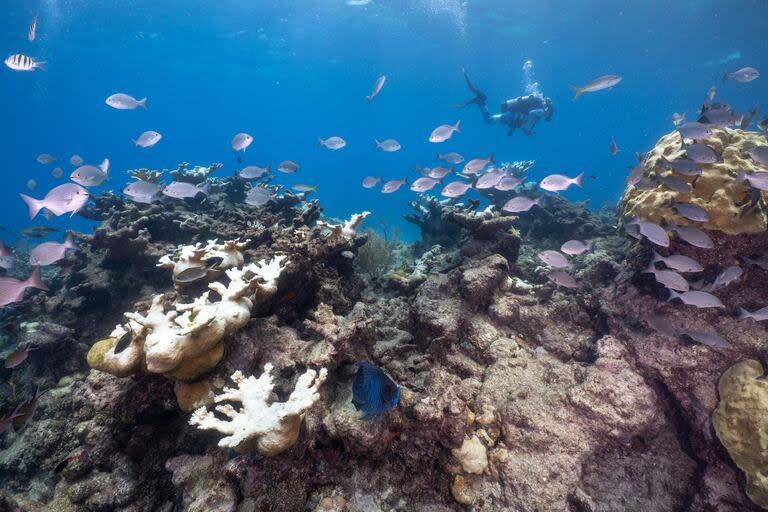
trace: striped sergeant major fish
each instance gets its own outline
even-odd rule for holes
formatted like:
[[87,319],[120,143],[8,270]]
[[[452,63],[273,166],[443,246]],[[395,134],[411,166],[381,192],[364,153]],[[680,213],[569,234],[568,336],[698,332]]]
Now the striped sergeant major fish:
[[12,70],[21,71],[33,71],[43,66],[46,62],[39,62],[28,56],[21,54],[14,54],[5,59],[4,63]]

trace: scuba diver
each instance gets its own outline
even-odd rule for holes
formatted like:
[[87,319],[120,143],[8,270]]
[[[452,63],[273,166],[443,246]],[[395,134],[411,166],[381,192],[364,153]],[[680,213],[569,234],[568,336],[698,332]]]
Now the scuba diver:
[[552,100],[541,93],[538,89],[538,84],[531,82],[532,61],[527,61],[523,67],[526,77],[525,83],[528,95],[506,100],[501,104],[500,113],[491,115],[487,107],[487,96],[482,91],[475,87],[464,69],[462,71],[468,87],[474,96],[465,102],[454,106],[460,108],[473,104],[478,105],[482,113],[484,121],[488,124],[502,124],[508,127],[508,135],[512,135],[517,128],[521,128],[527,136],[532,136],[534,127],[541,118],[550,121],[553,113]]

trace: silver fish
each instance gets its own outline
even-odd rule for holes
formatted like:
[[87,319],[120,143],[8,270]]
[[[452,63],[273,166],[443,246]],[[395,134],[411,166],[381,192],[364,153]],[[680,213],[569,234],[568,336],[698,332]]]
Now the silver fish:
[[291,160],[285,160],[280,163],[277,168],[278,171],[284,173],[294,173],[298,171],[300,167],[299,164]]
[[712,135],[712,130],[706,125],[695,121],[686,123],[678,127],[677,130],[682,137],[695,140],[706,139]]
[[756,172],[747,174],[742,170],[740,170],[737,179],[743,181],[747,181],[751,187],[760,190],[764,191],[768,191],[768,172]]
[[433,143],[441,143],[451,138],[454,132],[461,133],[460,128],[460,121],[457,121],[455,125],[449,125],[447,124],[441,125],[434,129],[430,135],[428,140]]
[[84,161],[82,157],[79,155],[75,154],[71,156],[69,160],[70,164],[76,167],[83,165]]
[[485,159],[477,158],[473,159],[466,163],[462,170],[462,174],[472,175],[477,174],[490,164],[494,164],[493,155],[491,155]]
[[387,139],[381,142],[375,139],[376,148],[381,150],[385,152],[395,152],[401,149],[401,145],[397,140],[393,139]]
[[572,276],[565,272],[561,271],[553,271],[548,274],[547,278],[558,286],[560,286],[571,289],[575,289],[580,288],[580,285]]
[[758,70],[752,67],[743,67],[733,72],[723,71],[723,80],[731,79],[736,81],[740,83],[747,83],[757,79],[760,75]]
[[685,335],[697,342],[714,348],[729,348],[730,344],[723,338],[715,334],[701,331],[689,330],[681,330],[680,335]]
[[253,206],[260,207],[264,206],[274,199],[274,193],[268,189],[261,187],[255,187],[248,191],[246,196],[245,203]]
[[46,266],[55,263],[64,258],[68,249],[76,249],[77,247],[74,242],[70,233],[67,233],[64,243],[52,242],[45,242],[36,246],[30,253],[29,258],[29,264],[32,266]]
[[679,159],[672,161],[667,160],[664,156],[660,159],[661,164],[679,174],[687,176],[699,176],[703,171],[693,161],[686,159]]
[[739,319],[750,319],[756,321],[763,321],[768,320],[768,307],[764,307],[760,309],[753,312],[750,312],[743,308],[739,308]]
[[758,266],[764,270],[768,270],[768,255],[762,255],[757,258],[753,259],[742,255],[742,260],[746,263],[752,265]]
[[307,194],[312,192],[316,192],[318,186],[311,186],[304,184],[296,184],[291,187],[291,190],[295,191],[295,192]]
[[584,173],[583,172],[574,178],[559,174],[553,174],[546,177],[539,183],[539,187],[550,192],[557,192],[566,190],[572,185],[577,185],[578,187],[582,187],[582,181]]
[[440,179],[444,178],[448,174],[454,171],[453,167],[448,168],[441,166],[436,166],[428,171],[427,176],[434,179]]
[[401,188],[401,186],[407,184],[408,182],[406,178],[400,180],[392,180],[388,181],[382,186],[381,193],[387,194],[395,192]]
[[506,172],[499,170],[493,170],[485,173],[479,177],[473,187],[480,190],[488,189],[496,187],[503,178],[506,177]]
[[63,176],[63,169],[59,167],[55,167],[51,173],[51,174],[54,178],[59,179]]
[[440,193],[443,197],[456,198],[462,196],[468,192],[472,188],[472,184],[458,181],[454,181],[444,186]]
[[611,88],[617,84],[622,80],[622,77],[617,75],[604,75],[593,80],[583,87],[570,86],[575,93],[574,100],[578,99],[580,95],[586,92],[594,92]]
[[41,69],[45,63],[44,61],[37,61],[33,58],[22,54],[14,54],[6,58],[4,62],[7,67],[16,71],[33,71],[37,69]]
[[669,238],[665,229],[656,224],[638,219],[635,219],[624,224],[626,225],[637,225],[640,234],[641,234],[654,244],[665,247],[669,247]]
[[703,266],[692,258],[683,255],[675,254],[668,257],[662,256],[655,251],[653,251],[652,263],[659,262],[663,262],[668,268],[676,270],[680,272],[700,272],[704,270]]
[[708,287],[706,291],[715,291],[725,287],[739,279],[743,274],[743,270],[738,266],[729,266],[720,273],[712,284]]
[[161,134],[155,131],[150,130],[142,133],[137,139],[133,140],[134,145],[138,147],[146,148],[151,147],[158,143],[161,140],[162,136]]
[[705,222],[709,221],[709,214],[702,208],[696,204],[690,203],[675,202],[670,205],[670,207],[676,210],[678,214],[690,220],[701,222]]
[[44,208],[48,211],[57,216],[69,213],[73,215],[86,205],[90,196],[86,189],[74,183],[66,183],[53,188],[45,195],[43,199],[37,199],[21,194],[20,195],[23,201],[27,204],[29,212],[30,219],[32,219]]
[[568,268],[570,267],[570,263],[565,255],[557,251],[551,250],[546,250],[537,254],[537,256],[541,261],[550,266],[557,269]]
[[711,164],[718,161],[718,156],[713,149],[704,144],[696,143],[689,145],[684,145],[682,149],[685,149],[687,158],[695,163],[704,164]]
[[27,288],[35,288],[47,291],[48,287],[42,282],[39,267],[35,267],[27,280],[23,281],[8,277],[0,277],[0,308],[9,304],[21,301]]
[[670,290],[670,296],[668,300],[671,301],[676,298],[678,298],[685,304],[694,306],[698,308],[716,308],[725,307],[719,299],[710,293],[701,291],[688,291],[683,293],[679,293],[673,290]]
[[362,181],[361,185],[365,188],[370,189],[376,186],[383,181],[383,178],[379,176],[366,176]]
[[139,107],[141,107],[147,111],[147,98],[143,98],[142,100],[137,100],[128,94],[120,93],[109,96],[105,101],[105,103],[112,108],[120,110],[133,110]]
[[646,320],[646,321],[653,330],[659,333],[676,338],[680,333],[680,328],[676,325],[668,318],[660,315],[653,315]]
[[500,191],[511,191],[522,185],[523,181],[522,180],[512,176],[504,176],[493,188]]
[[244,151],[250,146],[253,141],[253,137],[247,133],[241,132],[236,134],[233,138],[231,142],[231,146],[233,151],[237,152]]
[[764,165],[768,165],[768,146],[759,146],[749,150],[748,153],[754,162]]
[[201,186],[190,183],[175,181],[165,187],[162,191],[163,195],[173,198],[179,199],[194,198],[200,193],[208,195],[208,183],[206,183]]
[[410,189],[415,192],[420,193],[428,191],[434,188],[441,180],[428,177],[420,177],[411,184]]
[[583,242],[579,240],[570,240],[561,245],[560,251],[564,253],[573,256],[582,254],[586,252],[590,252],[594,250],[594,244],[587,245]]
[[57,160],[57,157],[46,153],[41,153],[43,154],[38,155],[36,159],[38,163],[45,165],[51,164],[52,163]]
[[679,238],[696,247],[707,249],[711,249],[714,248],[714,243],[710,237],[705,232],[698,228],[685,226],[677,226],[674,222],[670,222],[669,225],[677,234]]
[[450,152],[443,154],[439,153],[438,152],[436,156],[437,160],[442,160],[452,165],[457,165],[463,162],[465,158],[461,154],[454,152]]
[[503,205],[502,210],[511,213],[520,213],[528,211],[535,205],[543,208],[543,196],[535,199],[525,196],[518,196],[509,200]]
[[331,136],[324,140],[318,137],[318,145],[321,145],[331,150],[338,150],[343,148],[346,146],[346,142],[343,138],[336,136]]
[[135,202],[149,204],[155,201],[162,189],[162,186],[156,183],[152,183],[139,180],[128,184],[123,190],[123,192],[127,197]]
[[238,172],[238,176],[243,179],[252,180],[259,179],[269,174],[270,170],[269,164],[263,168],[257,166],[251,165],[252,166],[247,166],[239,171]]
[[85,187],[100,186],[108,176],[101,168],[90,165],[83,165],[71,173],[70,179],[76,183]]
[[[379,94],[383,87],[386,81],[386,75],[381,75],[383,76],[378,77],[375,83],[372,91],[370,95],[366,96],[366,98],[369,103]],[[365,5],[363,4],[349,4],[352,5]],[[369,2],[364,2],[367,3]]]
[[689,292],[690,286],[683,276],[678,273],[671,270],[658,270],[653,267],[653,263],[645,272],[654,274],[655,280],[669,289],[684,292]]
[[674,175],[670,175],[662,177],[659,181],[667,188],[673,191],[684,193],[690,192],[691,188],[690,184],[684,180]]
[[681,114],[677,112],[674,112],[672,116],[672,120],[675,127],[676,127],[685,122],[686,116],[685,112]]

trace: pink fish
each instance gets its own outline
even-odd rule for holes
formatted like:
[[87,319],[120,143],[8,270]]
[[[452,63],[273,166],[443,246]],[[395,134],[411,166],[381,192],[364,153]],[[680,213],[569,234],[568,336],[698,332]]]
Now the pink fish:
[[560,269],[570,267],[570,264],[566,256],[561,253],[557,251],[551,250],[546,250],[537,254],[538,258],[543,262],[551,267]]
[[249,145],[253,142],[253,137],[246,133],[236,133],[231,142],[231,146],[233,151],[237,152],[246,150]]
[[565,272],[561,271],[553,271],[548,274],[547,278],[558,286],[560,286],[571,289],[576,289],[580,287],[579,283],[569,274]]
[[50,265],[64,258],[67,249],[76,249],[77,247],[74,242],[70,233],[67,233],[64,243],[52,242],[45,242],[37,246],[30,252],[29,261],[31,266],[45,266]]
[[383,181],[383,178],[379,176],[366,176],[361,183],[364,188],[369,189],[373,188]]
[[485,159],[478,158],[470,160],[462,169],[462,173],[470,175],[476,174],[483,170],[487,165],[495,163],[493,159],[493,155],[491,155]]
[[28,279],[24,281],[8,277],[4,277],[0,278],[0,307],[23,300],[24,292],[27,288],[35,288],[47,291],[48,287],[42,282],[39,267],[35,267]]
[[406,178],[400,180],[391,180],[386,182],[382,187],[381,192],[385,194],[393,193],[400,189],[401,186],[407,184],[408,182]]
[[441,125],[434,129],[429,137],[429,141],[435,143],[441,143],[451,138],[454,132],[461,133],[460,128],[460,121],[457,121],[455,125],[451,125],[445,124]]
[[594,243],[589,245],[579,240],[569,240],[562,245],[560,249],[565,254],[574,256],[578,255],[594,250]]
[[441,191],[441,196],[452,198],[456,198],[462,196],[468,192],[472,187],[471,183],[467,183],[458,181],[454,181],[445,186]]
[[582,181],[584,173],[583,172],[574,178],[559,174],[553,174],[546,177],[540,182],[539,187],[550,192],[557,192],[566,190],[572,185],[576,185],[582,188]]
[[501,170],[494,170],[485,173],[478,179],[474,185],[476,189],[481,190],[488,189],[496,187],[502,179],[506,177],[506,172]]
[[84,207],[89,198],[89,194],[86,189],[74,183],[67,183],[58,186],[50,190],[43,199],[35,199],[24,194],[20,194],[21,198],[28,205],[30,219],[34,218],[42,208],[45,208],[56,216],[71,212],[72,215]]
[[454,172],[454,167],[448,168],[441,166],[437,166],[428,171],[427,176],[434,179],[440,179],[444,178],[448,174]]
[[14,368],[18,366],[26,360],[28,356],[30,349],[28,348],[22,348],[24,349],[19,349],[6,356],[4,363],[4,368],[9,369]]
[[535,200],[525,196],[517,196],[506,202],[502,208],[502,210],[510,213],[519,213],[528,211],[535,205],[542,207],[542,203],[543,197],[536,198]]
[[493,188],[500,191],[512,191],[523,183],[523,180],[517,178],[513,176],[506,176],[501,179]]

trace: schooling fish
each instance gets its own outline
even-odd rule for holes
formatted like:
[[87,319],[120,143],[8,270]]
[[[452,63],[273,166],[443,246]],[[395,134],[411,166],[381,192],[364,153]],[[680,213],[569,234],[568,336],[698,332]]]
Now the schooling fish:
[[706,125],[695,121],[693,122],[689,122],[679,126],[677,130],[682,137],[695,140],[706,139],[712,135],[712,130]]
[[557,192],[566,190],[572,185],[577,185],[578,187],[582,187],[582,181],[584,174],[583,172],[574,178],[559,174],[553,174],[546,177],[540,182],[539,187],[550,192]]
[[378,140],[374,139],[377,149],[380,149],[385,152],[395,152],[401,149],[401,145],[397,140],[393,139],[387,139],[383,141],[379,142]]
[[108,175],[102,168],[91,165],[84,165],[75,170],[70,176],[70,179],[76,183],[85,187],[99,186],[105,181]]
[[737,179],[741,181],[747,181],[750,185],[753,188],[764,191],[768,191],[768,172],[756,172],[747,174],[742,170],[740,170],[737,175]]
[[278,171],[284,173],[288,174],[297,172],[300,168],[299,164],[291,160],[285,160],[280,163],[277,168]]
[[768,307],[764,307],[760,309],[753,312],[750,312],[743,308],[739,308],[739,319],[750,319],[756,321],[763,321],[768,320]]
[[52,189],[45,195],[43,199],[35,199],[24,194],[19,194],[28,207],[30,219],[32,219],[38,214],[41,209],[45,208],[56,216],[71,212],[72,215],[84,207],[89,198],[89,194],[87,190],[79,185],[72,183],[67,183],[58,186]]
[[427,171],[427,177],[440,180],[444,178],[448,174],[454,172],[454,167],[448,168],[441,166],[437,166]]
[[609,151],[611,155],[616,155],[619,151],[617,144],[614,137],[612,137],[611,140],[609,147]]
[[54,178],[59,179],[63,176],[63,169],[59,167],[55,167],[57,168],[54,168],[51,174]]
[[480,190],[484,190],[494,188],[503,178],[507,176],[505,171],[499,170],[493,170],[485,173],[480,176],[476,181],[473,188]]
[[138,203],[149,204],[155,201],[162,188],[160,184],[138,180],[129,184],[123,189],[123,193],[131,200]]
[[362,180],[361,184],[364,188],[369,189],[373,188],[383,181],[383,178],[380,176],[367,176]]
[[245,199],[245,203],[251,205],[251,206],[262,207],[264,206],[274,199],[275,195],[272,191],[263,187],[255,187],[248,191]]
[[367,101],[370,103],[381,91],[386,81],[386,75],[381,75],[383,76],[378,77],[375,83],[372,91],[370,95],[366,96]]
[[161,140],[162,136],[161,134],[155,131],[150,130],[142,133],[137,139],[133,140],[134,145],[138,147],[146,148],[151,147],[158,143]]
[[748,153],[752,159],[754,161],[763,165],[768,165],[768,146],[759,146],[749,150]]
[[571,266],[566,256],[561,253],[557,251],[551,250],[546,250],[537,254],[538,258],[547,265],[557,269],[568,268]]
[[460,128],[460,121],[457,121],[455,125],[451,125],[445,124],[441,125],[434,129],[430,135],[428,140],[433,143],[441,143],[451,138],[454,132],[461,133]]
[[472,184],[458,181],[454,181],[444,186],[440,193],[442,196],[450,198],[455,198],[463,196],[465,194],[472,188]]
[[8,277],[0,277],[0,307],[23,300],[24,293],[27,288],[35,288],[46,291],[49,289],[41,280],[39,267],[35,267],[28,279],[24,281]]
[[270,166],[268,165],[264,168],[253,165],[247,166],[240,170],[237,174],[240,178],[251,180],[259,179],[269,174],[270,170]]
[[680,330],[680,336],[687,336],[699,343],[715,348],[729,348],[730,344],[723,338],[715,334],[702,331],[688,330]]
[[707,287],[705,291],[715,291],[725,287],[739,279],[743,274],[743,270],[739,266],[733,265],[735,266],[730,266],[725,269],[719,274],[711,285]]
[[639,233],[653,243],[660,246],[667,247],[669,246],[669,238],[665,229],[656,224],[646,221],[642,221],[638,218],[633,219],[625,222],[625,229],[635,226]]
[[397,406],[400,398],[400,390],[393,380],[387,376],[381,368],[369,362],[360,362],[352,387],[353,393],[352,403],[357,410],[364,413],[363,420],[380,419],[383,414]]
[[564,253],[573,256],[582,254],[586,252],[590,252],[594,250],[594,243],[589,245],[579,240],[570,240],[561,245],[560,251]]
[[247,147],[253,142],[253,137],[247,133],[241,132],[236,134],[233,138],[231,142],[231,146],[234,152],[246,151]]
[[654,250],[653,252],[652,263],[663,262],[668,268],[676,270],[680,272],[700,272],[704,270],[703,266],[692,258],[683,255],[675,254],[668,257],[661,256]]
[[41,153],[43,154],[38,155],[36,159],[37,162],[41,164],[46,165],[50,164],[57,160],[57,157],[53,155],[45,153]]
[[565,272],[561,271],[553,271],[548,274],[548,279],[556,285],[571,289],[575,289],[580,288],[580,285],[572,276]]
[[29,260],[29,264],[33,266],[46,266],[57,262],[64,258],[68,249],[77,249],[73,239],[71,233],[67,233],[64,243],[52,242],[45,242],[35,247],[30,253]]
[[317,185],[315,186],[311,186],[304,184],[296,184],[291,187],[291,190],[295,191],[295,192],[307,194],[308,193],[316,192],[318,187]]
[[689,291],[682,293],[678,293],[674,290],[670,290],[669,302],[678,297],[684,304],[696,306],[698,308],[716,308],[725,307],[719,299],[710,293],[701,291]]
[[142,100],[138,100],[127,94],[121,93],[117,93],[108,97],[105,101],[107,105],[115,109],[122,110],[133,110],[139,107],[141,107],[147,111],[147,98],[143,98]]
[[191,183],[174,181],[162,190],[163,195],[173,198],[179,199],[194,198],[200,193],[208,195],[208,188],[209,186],[207,182],[199,186]]
[[533,199],[526,196],[518,196],[509,200],[503,205],[502,210],[511,213],[520,213],[528,211],[535,205],[543,208],[543,196]]
[[714,150],[705,144],[696,143],[689,145],[683,145],[683,149],[686,151],[686,155],[688,159],[696,163],[703,164],[712,164],[718,162],[718,155]]
[[495,190],[502,191],[511,191],[523,184],[523,180],[512,176],[505,176],[493,187]]
[[690,286],[683,276],[678,273],[671,270],[659,270],[655,268],[652,262],[644,272],[645,273],[653,273],[656,281],[665,286],[666,288],[682,292],[687,292],[690,290]]
[[747,264],[758,266],[764,270],[768,270],[768,255],[762,255],[754,259],[744,256],[742,256],[743,261]]
[[408,182],[406,178],[401,179],[403,180],[392,180],[388,181],[382,186],[381,193],[387,194],[395,192],[401,188],[401,186],[407,184]]
[[611,88],[617,84],[622,80],[622,76],[612,75],[604,75],[593,80],[583,87],[579,87],[571,85],[570,88],[575,92],[574,101],[579,98],[580,95],[587,92],[594,92]]
[[660,178],[659,181],[663,186],[673,191],[684,193],[690,192],[691,188],[690,184],[686,181],[672,174]]
[[70,164],[76,167],[83,165],[84,161],[82,157],[79,155],[75,154],[71,156],[69,160]]
[[437,160],[442,160],[452,165],[457,165],[463,162],[465,158],[461,154],[454,152],[444,153],[446,154],[437,153]]
[[679,226],[670,220],[669,227],[676,232],[679,238],[696,247],[707,249],[711,249],[714,248],[714,243],[710,237],[705,232],[698,228],[685,226]]
[[410,189],[415,192],[420,193],[426,192],[432,190],[437,184],[441,183],[441,180],[428,177],[420,177],[411,184]]
[[670,207],[676,210],[678,214],[690,220],[701,222],[705,222],[709,221],[709,215],[704,209],[697,205],[692,203],[673,202]]
[[665,167],[670,169],[679,174],[686,176],[699,176],[702,172],[702,170],[694,161],[683,158],[672,161],[667,160],[665,157],[661,157],[660,161]]
[[324,140],[318,137],[318,145],[321,145],[331,150],[338,150],[343,148],[346,146],[346,142],[343,138],[336,136],[332,136]]
[[28,189],[32,191],[33,190],[37,187],[37,182],[33,179],[31,179],[27,181],[26,185]]
[[41,69],[45,63],[44,61],[37,61],[33,58],[22,54],[15,54],[6,58],[4,62],[6,66],[15,71],[33,71],[37,69]]
[[463,167],[462,172],[463,174],[472,175],[476,174],[483,170],[487,166],[495,163],[493,159],[493,155],[490,155],[487,159],[476,158],[471,160]]
[[758,70],[752,67],[744,67],[732,72],[728,72],[727,70],[723,72],[723,81],[730,79],[734,80],[740,83],[747,83],[752,81],[756,79],[760,76]]

